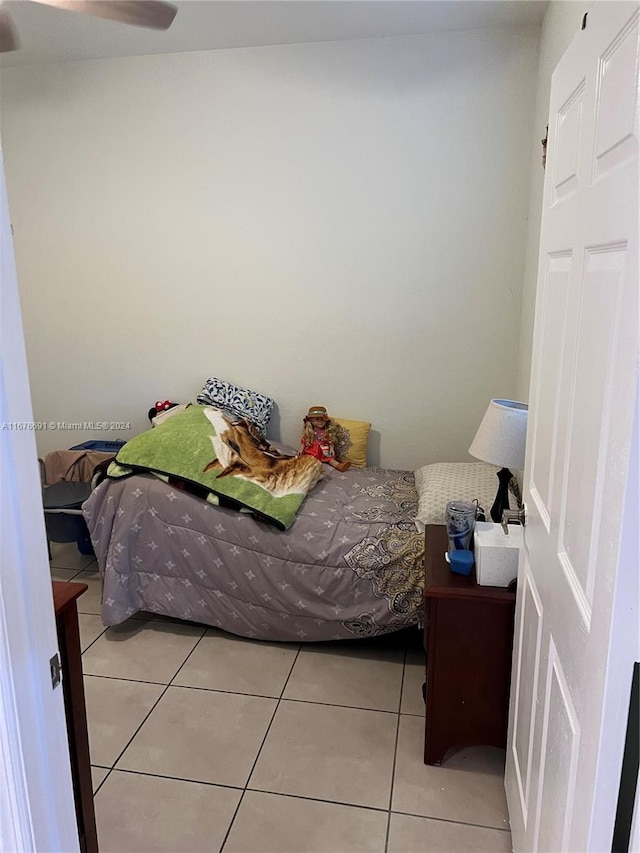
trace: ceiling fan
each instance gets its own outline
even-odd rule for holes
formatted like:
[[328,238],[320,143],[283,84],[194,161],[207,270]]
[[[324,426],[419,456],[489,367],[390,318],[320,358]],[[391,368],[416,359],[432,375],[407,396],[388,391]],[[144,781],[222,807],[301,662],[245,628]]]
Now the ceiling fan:
[[[169,28],[177,12],[177,8],[171,4],[157,0],[32,0],[40,4],[108,19],[132,25],[154,29],[165,30]],[[0,53],[14,50],[19,47],[19,41],[10,16],[0,1]]]

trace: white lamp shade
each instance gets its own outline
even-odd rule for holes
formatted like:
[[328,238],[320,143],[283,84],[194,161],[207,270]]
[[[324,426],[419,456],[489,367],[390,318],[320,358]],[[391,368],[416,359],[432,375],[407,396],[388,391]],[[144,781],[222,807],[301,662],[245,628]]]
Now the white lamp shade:
[[490,403],[469,449],[469,453],[476,458],[491,464],[506,468],[519,470],[524,468],[528,408],[526,404],[510,400],[494,399]]

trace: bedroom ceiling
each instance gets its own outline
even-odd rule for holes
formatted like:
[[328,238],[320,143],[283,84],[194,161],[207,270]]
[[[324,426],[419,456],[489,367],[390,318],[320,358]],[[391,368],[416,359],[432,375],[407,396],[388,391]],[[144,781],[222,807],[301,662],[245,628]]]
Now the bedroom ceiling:
[[1,55],[0,66],[26,65],[127,56],[352,39],[541,23],[548,0],[179,0],[174,2],[179,11],[171,28],[165,32],[151,31],[20,0],[0,0],[9,12],[20,37],[20,50]]

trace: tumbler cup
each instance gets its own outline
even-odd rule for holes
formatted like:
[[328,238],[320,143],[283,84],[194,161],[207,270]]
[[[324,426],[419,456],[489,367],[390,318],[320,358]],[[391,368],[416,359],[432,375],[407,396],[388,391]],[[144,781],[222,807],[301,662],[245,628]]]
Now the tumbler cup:
[[449,545],[448,551],[461,550],[470,550],[475,524],[477,508],[474,503],[467,501],[450,501],[446,507],[445,520]]

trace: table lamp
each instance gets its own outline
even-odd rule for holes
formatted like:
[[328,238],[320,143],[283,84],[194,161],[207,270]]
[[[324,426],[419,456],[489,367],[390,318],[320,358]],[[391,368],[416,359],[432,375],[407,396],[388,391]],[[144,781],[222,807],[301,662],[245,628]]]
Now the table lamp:
[[499,485],[495,500],[490,512],[492,520],[496,523],[502,523],[503,510],[509,510],[509,483],[513,476],[510,468],[521,470],[524,467],[528,406],[522,402],[500,399],[492,399],[469,449],[471,455],[490,464],[500,466],[497,474]]

